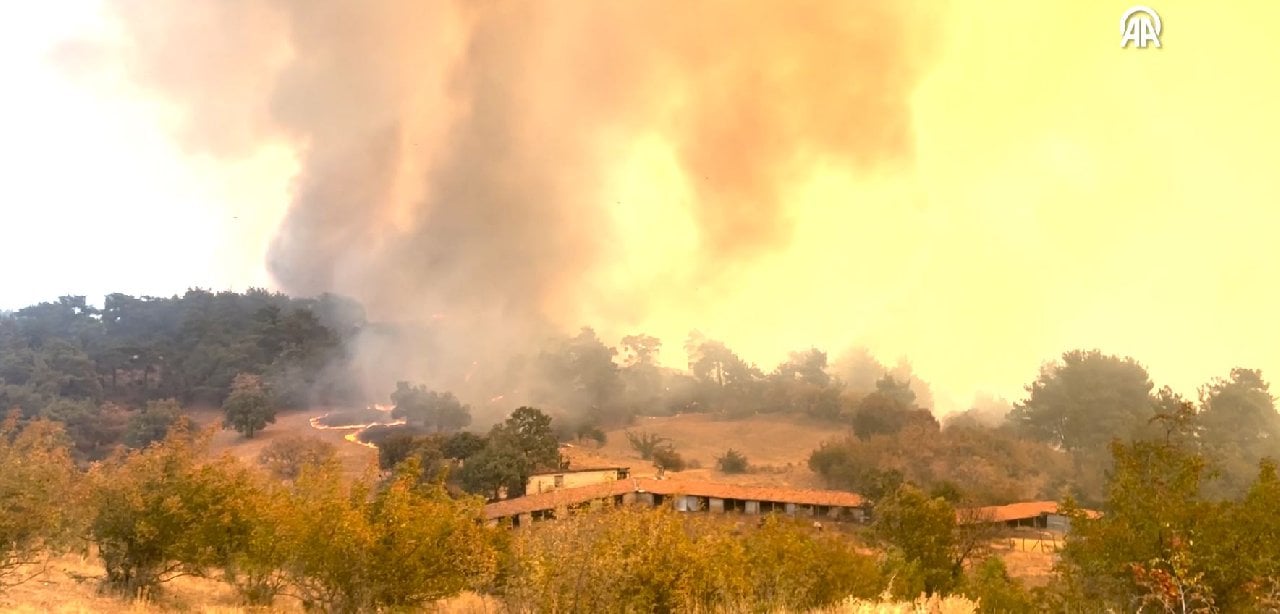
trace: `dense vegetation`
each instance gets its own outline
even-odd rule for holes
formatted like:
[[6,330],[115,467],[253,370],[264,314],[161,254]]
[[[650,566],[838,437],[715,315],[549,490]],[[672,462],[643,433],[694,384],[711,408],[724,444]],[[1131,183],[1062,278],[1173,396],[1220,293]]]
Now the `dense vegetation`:
[[[247,603],[267,603],[284,594],[326,611],[412,608],[467,590],[498,596],[513,611],[597,609],[666,611],[807,608],[888,590],[899,596],[960,593],[980,598],[986,610],[1119,611],[1272,611],[1280,601],[1280,531],[1272,511],[1280,507],[1280,416],[1261,372],[1240,368],[1207,383],[1191,401],[1153,383],[1139,362],[1094,351],[1072,351],[1042,369],[1021,401],[1011,406],[992,400],[940,423],[928,409],[929,391],[904,362],[890,369],[858,351],[831,365],[821,350],[796,352],[769,374],[745,362],[720,342],[691,335],[687,372],[658,366],[659,341],[643,334],[624,338],[621,357],[587,328],[517,360],[521,396],[550,410],[521,407],[484,432],[468,432],[472,408],[452,393],[404,381],[387,395],[403,425],[376,427],[361,436],[378,443],[382,473],[351,480],[339,470],[333,447],[303,437],[278,438],[262,452],[260,468],[209,455],[184,414],[185,405],[222,406],[227,424],[249,437],[271,424],[277,408],[320,403],[346,404],[332,419],[363,424],[388,413],[360,409],[346,346],[365,324],[360,307],[336,297],[302,300],[256,291],[243,294],[193,291],[168,299],[110,296],[101,310],[74,296],[0,315],[0,403],[14,410],[0,428],[0,587],[21,580],[51,553],[94,545],[105,569],[104,586],[128,594],[146,593],[181,574],[217,576],[236,586]],[[484,525],[479,512],[482,501],[520,494],[531,472],[564,467],[557,441],[605,438],[603,428],[629,424],[636,415],[705,411],[726,418],[777,411],[831,426],[834,437],[811,455],[808,465],[833,486],[862,493],[874,503],[874,524],[852,538],[772,519],[757,527],[731,527],[665,511],[608,510],[512,533]],[[1028,592],[982,547],[986,536],[956,518],[956,506],[1049,498],[1104,512],[1098,517],[1078,511],[1053,584]],[[662,436],[627,430],[633,449],[668,470],[680,470],[685,460]],[[750,470],[746,455],[730,448],[716,463],[724,473]]]
[[[270,389],[273,406],[293,407],[360,400],[347,368],[346,344],[365,324],[362,308],[351,301],[328,295],[315,299],[298,299],[258,290],[241,293],[192,290],[180,297],[162,298],[109,294],[98,309],[79,295],[0,314],[0,409],[19,408],[25,418],[44,417],[64,423],[81,459],[101,459],[116,444],[144,445],[162,434],[178,404],[220,406],[231,396],[236,376],[259,377],[263,389]],[[248,405],[232,398],[227,410],[232,423],[248,435],[270,422],[271,410],[250,399]],[[152,406],[150,402],[175,399],[170,406]]]

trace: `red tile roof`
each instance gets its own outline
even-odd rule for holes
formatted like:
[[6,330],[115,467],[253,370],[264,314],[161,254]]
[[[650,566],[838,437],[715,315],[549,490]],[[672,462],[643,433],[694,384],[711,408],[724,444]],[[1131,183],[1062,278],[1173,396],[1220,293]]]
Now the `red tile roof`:
[[487,504],[484,509],[486,519],[491,519],[514,516],[519,514],[542,510],[551,510],[563,505],[571,505],[636,491],[630,480],[615,480],[602,483],[572,488],[558,489],[516,498],[503,500]]
[[[1035,518],[1045,514],[1058,514],[1059,505],[1055,501],[1032,501],[1015,503],[1006,505],[961,509],[957,510],[958,522],[966,523],[1002,522]],[[1084,510],[1087,517],[1096,518],[1100,516],[1098,512],[1090,510]]]
[[638,479],[638,488],[643,491],[666,495],[681,494],[716,498],[791,503],[806,505],[859,507],[865,504],[865,499],[854,493],[839,491],[770,487],[743,486],[710,482],[686,480],[666,480]]
[[846,492],[804,489],[741,486],[710,482],[686,480],[662,480],[643,478],[635,478],[573,488],[560,489],[492,503],[485,506],[486,519],[494,519],[592,501],[629,493],[651,493],[663,495],[687,495],[717,498],[827,506],[860,507],[866,502],[860,495]]

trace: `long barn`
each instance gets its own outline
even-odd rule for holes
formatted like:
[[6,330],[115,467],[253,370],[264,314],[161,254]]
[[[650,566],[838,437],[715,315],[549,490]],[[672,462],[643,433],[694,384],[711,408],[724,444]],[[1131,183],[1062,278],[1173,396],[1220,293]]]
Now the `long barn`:
[[515,527],[539,520],[564,517],[574,511],[608,503],[615,505],[673,506],[678,511],[693,512],[759,514],[775,512],[834,520],[865,521],[867,517],[867,502],[857,494],[839,491],[743,486],[701,481],[628,478],[573,488],[562,488],[492,503],[485,506],[485,516],[491,523],[509,519]]

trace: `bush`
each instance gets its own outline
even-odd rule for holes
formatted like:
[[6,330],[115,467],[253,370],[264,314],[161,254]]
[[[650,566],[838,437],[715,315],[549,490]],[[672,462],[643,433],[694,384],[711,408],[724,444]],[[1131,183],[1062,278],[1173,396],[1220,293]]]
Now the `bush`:
[[727,524],[704,517],[687,517],[667,508],[654,510],[627,507],[579,515],[552,523],[543,523],[514,534],[512,566],[499,590],[512,611],[632,611],[636,612],[803,611],[829,607],[850,596],[871,598],[883,584],[874,559],[858,553],[852,543],[835,534],[819,534],[806,524],[776,517],[767,518],[762,527],[742,536]]
[[660,436],[656,434],[646,432],[634,433],[628,430],[625,434],[631,446],[636,452],[640,454],[643,460],[653,460],[655,453],[670,441],[665,437]]
[[749,464],[747,458],[735,449],[730,448],[723,456],[717,458],[717,466],[720,471],[731,474],[737,474],[746,473],[749,469]]
[[260,453],[258,460],[271,475],[281,480],[296,480],[305,466],[321,465],[332,461],[336,458],[337,452],[333,444],[311,437],[291,435],[273,441]]
[[58,425],[43,420],[31,422],[19,430],[16,411],[0,424],[0,590],[26,579],[20,572],[21,565],[38,562],[64,545],[75,525],[76,476],[65,436]]
[[1005,565],[999,557],[990,557],[974,567],[965,577],[961,593],[979,603],[981,612],[1024,612],[1035,611],[1035,603],[1030,592],[1025,589],[1021,582],[1009,576]]
[[656,467],[663,469],[673,471],[684,471],[687,467],[686,462],[682,456],[671,447],[662,447],[655,450],[652,454],[652,458]]
[[368,481],[344,481],[335,469],[304,472],[290,500],[291,510],[279,536],[288,546],[283,568],[285,576],[307,608],[342,612],[419,609],[427,604],[488,583],[496,575],[501,533],[481,522],[481,502],[472,498],[457,500],[450,498],[439,485],[420,483],[416,458],[407,460],[388,484],[376,490]]
[[98,546],[106,572],[105,587],[130,595],[149,592],[161,583],[179,575],[201,575],[212,566],[225,566],[252,529],[256,484],[253,476],[229,456],[216,461],[204,461],[206,436],[193,437],[183,419],[160,444],[113,457],[90,473],[89,533]]
[[141,448],[164,439],[172,426],[182,418],[181,407],[174,398],[157,401],[149,401],[141,411],[129,418],[124,438],[125,444],[134,448]]

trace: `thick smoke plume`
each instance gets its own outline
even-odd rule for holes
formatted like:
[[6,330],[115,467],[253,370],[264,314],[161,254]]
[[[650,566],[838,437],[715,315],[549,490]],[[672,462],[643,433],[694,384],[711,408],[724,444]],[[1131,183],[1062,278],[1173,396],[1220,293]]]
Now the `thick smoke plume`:
[[291,143],[301,163],[290,209],[271,246],[269,266],[283,290],[301,295],[329,291],[355,296],[377,320],[414,324],[412,342],[369,339],[370,370],[383,377],[445,382],[466,378],[474,363],[509,355],[549,332],[588,324],[609,328],[610,322],[579,322],[584,306],[599,302],[592,280],[612,266],[611,241],[629,228],[616,228],[610,207],[627,195],[611,193],[605,179],[629,146],[642,139],[656,139],[671,150],[689,192],[700,252],[690,278],[710,281],[733,267],[786,246],[791,234],[786,189],[815,164],[832,164],[863,173],[912,163],[911,95],[928,61],[926,16],[921,6],[899,0],[844,2],[643,1],[542,2],[485,0],[460,2],[236,0],[209,2],[118,0],[109,4],[123,29],[121,52],[132,79],[175,105],[178,133],[192,151],[222,157],[245,156],[268,141]]

